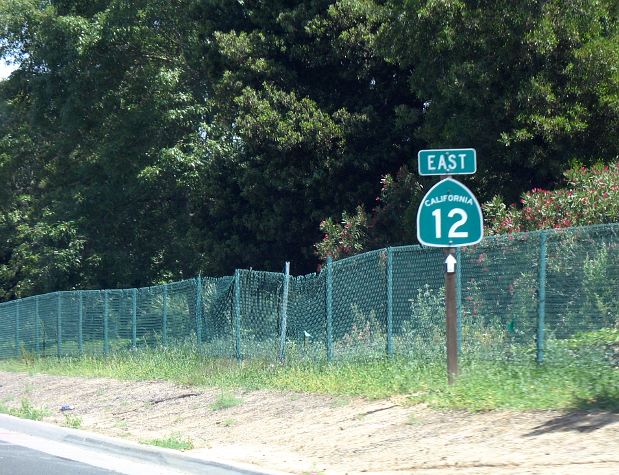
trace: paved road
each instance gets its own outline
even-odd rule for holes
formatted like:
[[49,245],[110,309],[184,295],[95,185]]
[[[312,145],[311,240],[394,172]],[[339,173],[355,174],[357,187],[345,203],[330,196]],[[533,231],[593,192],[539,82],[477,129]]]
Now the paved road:
[[24,447],[0,440],[0,475],[35,475],[39,474],[52,475],[111,475],[119,473],[89,465]]
[[138,444],[85,431],[64,428],[44,423],[20,419],[10,416],[0,414],[0,475],[115,475],[178,475],[193,474],[216,475],[282,475],[281,472],[257,469],[253,467],[206,459],[171,450]]

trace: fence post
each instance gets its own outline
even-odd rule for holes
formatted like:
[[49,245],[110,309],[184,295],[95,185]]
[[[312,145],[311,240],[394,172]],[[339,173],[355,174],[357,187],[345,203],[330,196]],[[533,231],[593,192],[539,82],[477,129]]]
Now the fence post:
[[35,321],[34,325],[35,341],[35,353],[38,357],[39,353],[39,337],[40,339],[39,332],[39,295],[35,296]]
[[20,300],[16,300],[15,321],[15,353],[16,357],[20,357],[19,344],[19,337],[20,315]]
[[234,289],[234,324],[235,346],[235,352],[237,360],[240,362],[242,358],[241,349],[241,307],[240,302],[241,294],[240,271],[239,269],[235,270]]
[[133,287],[132,292],[132,349],[135,351],[137,348],[137,289]]
[[281,312],[280,344],[279,353],[279,361],[283,364],[285,360],[285,345],[287,326],[287,312],[288,300],[289,284],[290,262],[285,262],[285,269],[283,285],[283,290]]
[[455,284],[456,288],[456,307],[457,329],[457,351],[459,355],[461,353],[462,341],[462,251],[459,246],[456,250],[456,259],[457,263],[456,268],[456,280]]
[[162,328],[162,333],[163,345],[167,347],[167,321],[168,317],[167,313],[168,301],[168,288],[166,283],[163,287],[163,305]]
[[57,355],[60,359],[62,351],[62,338],[61,333],[62,329],[61,318],[62,309],[61,304],[61,292],[57,292]]
[[108,326],[109,322],[109,307],[108,290],[104,290],[104,326],[103,330],[104,334],[104,355],[108,357],[109,351],[109,330]]
[[80,356],[83,355],[83,291],[80,290],[78,294],[79,298],[78,319],[78,349]]
[[333,310],[332,306],[333,300],[333,262],[331,256],[327,256],[327,263],[326,286],[326,328],[327,362],[333,362]]
[[200,274],[196,279],[196,306],[195,310],[196,330],[196,335],[197,339],[198,347],[200,347],[202,340],[202,278]]
[[387,342],[386,351],[389,356],[393,356],[393,250],[390,246],[387,250],[386,272],[387,282],[387,292],[386,311],[387,313],[386,318]]
[[545,232],[541,232],[540,237],[539,271],[538,284],[538,305],[537,328],[536,342],[537,352],[536,356],[537,363],[542,363],[544,360],[544,337],[545,315],[545,296],[546,278],[547,252],[547,235]]

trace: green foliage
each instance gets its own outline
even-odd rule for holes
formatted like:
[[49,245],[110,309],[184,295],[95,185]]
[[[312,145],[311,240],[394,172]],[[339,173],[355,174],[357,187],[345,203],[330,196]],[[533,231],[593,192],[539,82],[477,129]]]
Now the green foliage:
[[619,150],[614,138],[619,118],[618,102],[619,78],[615,68],[619,33],[615,1],[577,2],[528,0],[522,3],[505,0],[494,2],[460,2],[424,0],[387,2],[388,19],[377,41],[390,60],[404,68],[410,68],[409,82],[414,94],[424,102],[423,122],[416,132],[428,144],[444,147],[469,144],[477,149],[480,160],[475,182],[484,200],[501,191],[510,201],[522,190],[534,186],[548,186],[554,183],[571,160],[579,160],[586,164],[614,160]]
[[558,349],[563,350],[569,355],[569,357],[587,360],[594,358],[608,362],[612,367],[619,368],[619,327],[614,328],[605,328],[598,330],[581,332],[566,340],[559,340],[553,343]]
[[143,444],[154,445],[154,446],[183,451],[186,450],[190,450],[194,448],[193,442],[189,438],[185,438],[180,434],[173,434],[167,437],[159,439],[152,439],[139,441]]
[[589,257],[584,261],[583,270],[583,286],[582,290],[583,300],[580,312],[580,317],[582,322],[591,322],[595,321],[599,326],[615,326],[619,327],[619,312],[616,305],[616,291],[613,280],[615,278],[611,271],[612,261],[617,255],[616,250],[610,257],[608,247],[602,247],[593,256]]
[[540,189],[534,189],[523,194],[520,201],[521,206],[512,205],[508,207],[497,196],[484,205],[484,214],[488,225],[487,229],[489,234],[496,234],[554,228],[558,228],[615,222],[619,220],[619,162],[608,166],[598,165],[590,168],[576,167],[566,172],[567,187],[551,191]]
[[[513,363],[491,361],[480,358],[462,358],[461,373],[454,386],[447,385],[443,356],[430,360],[411,358],[386,358],[319,365],[299,362],[275,367],[256,361],[243,364],[208,358],[198,352],[178,353],[173,360],[170,354],[162,358],[157,350],[144,350],[131,357],[113,357],[106,359],[38,359],[32,371],[87,376],[103,376],[127,379],[165,379],[186,384],[218,387],[225,391],[233,388],[286,390],[327,394],[338,396],[359,396],[373,398],[385,398],[395,395],[405,395],[411,403],[426,403],[432,407],[477,410],[508,408],[523,410],[536,409],[619,408],[619,372],[606,362],[586,355],[587,342],[580,344],[575,339],[568,344],[584,349],[579,354],[563,353],[561,357],[542,365],[536,365],[533,361]],[[17,371],[26,369],[16,361],[0,361],[0,369]]]
[[[22,62],[17,72],[1,84],[0,99],[3,121],[0,139],[5,141],[8,175],[0,178],[10,192],[30,195],[25,224],[31,229],[38,223],[50,230],[66,222],[72,229],[71,236],[41,248],[26,235],[22,239],[33,255],[26,265],[10,253],[14,245],[6,248],[7,297],[75,287],[133,287],[196,274],[201,270],[209,274],[228,273],[235,268],[253,266],[279,270],[284,259],[294,260],[299,271],[315,269],[313,246],[322,218],[354,207],[358,203],[370,204],[378,189],[378,177],[399,167],[412,147],[401,138],[412,120],[406,83],[395,66],[386,64],[373,45],[383,20],[381,9],[372,2],[305,1],[292,5],[184,0],[179,2],[102,0],[89,6],[77,1],[43,4],[30,0],[10,0],[0,6],[0,28],[3,32],[0,55],[12,55]],[[52,269],[61,276],[47,283],[36,279],[37,273],[52,258],[61,261]],[[3,233],[15,241],[15,230],[7,225]],[[24,175],[23,188],[13,177]],[[10,203],[5,213],[13,212],[18,205]]]
[[[321,258],[415,241],[415,210],[424,182],[411,172],[416,150],[430,146],[475,146],[481,166],[470,184],[485,200],[498,193],[512,200],[528,187],[552,187],[572,161],[609,163],[619,154],[615,131],[619,129],[618,24],[614,1],[449,2],[439,1],[306,0],[289,3],[138,0],[57,1],[5,0],[0,5],[0,58],[13,58],[20,66],[0,87],[0,300],[72,288],[137,287],[204,273],[220,274],[248,266],[277,270],[289,259],[299,273],[316,269],[315,243],[321,239],[320,222],[329,227],[327,242],[317,250]],[[345,236],[348,221],[356,226],[356,237]]]
[[586,349],[592,346],[614,346],[619,345],[619,328],[606,328],[598,330],[580,333],[565,341],[565,347],[572,349]]
[[364,250],[367,231],[367,215],[360,205],[353,216],[345,212],[342,215],[342,220],[341,224],[335,223],[330,217],[320,223],[320,230],[324,233],[323,240],[315,245],[318,256],[324,261],[328,256],[337,259],[360,253]]
[[414,298],[410,300],[410,318],[405,321],[402,326],[402,337],[407,343],[407,345],[413,345],[417,350],[424,347],[437,348],[443,348],[445,339],[445,326],[440,324],[444,317],[445,309],[445,302],[444,297],[445,291],[444,287],[436,291],[426,284],[423,288],[418,289]]
[[0,413],[8,414],[13,416],[31,420],[38,421],[42,420],[45,417],[50,415],[50,412],[45,408],[35,408],[29,400],[25,398],[21,400],[20,408],[10,408],[4,405],[5,404],[0,404]]
[[335,223],[332,218],[328,218],[320,223],[320,229],[323,233],[323,239],[315,245],[317,255],[324,262],[329,255],[335,260],[369,250],[389,246],[407,244],[416,241],[416,214],[418,203],[422,196],[424,190],[417,177],[404,166],[394,175],[389,174],[382,177],[380,194],[375,200],[376,202],[369,215],[361,205],[357,206],[355,214],[351,215],[345,211],[342,213],[341,224]]
[[226,409],[234,407],[239,405],[243,403],[243,400],[230,393],[222,392],[213,403],[209,406],[212,411],[217,411]]
[[67,427],[75,429],[79,429],[81,427],[82,423],[82,418],[79,416],[71,414],[66,413],[64,414],[65,418],[64,425]]

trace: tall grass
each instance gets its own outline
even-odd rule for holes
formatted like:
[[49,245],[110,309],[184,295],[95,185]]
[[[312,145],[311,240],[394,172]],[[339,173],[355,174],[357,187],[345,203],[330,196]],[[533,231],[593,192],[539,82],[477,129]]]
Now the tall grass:
[[596,357],[588,358],[581,354],[564,353],[541,365],[525,361],[512,362],[467,358],[461,360],[461,372],[454,385],[448,386],[444,361],[440,358],[409,358],[402,357],[353,360],[331,364],[307,361],[290,362],[284,366],[268,361],[255,360],[238,363],[233,360],[210,357],[188,346],[157,348],[116,353],[106,358],[89,356],[78,358],[31,358],[0,361],[0,370],[88,377],[106,377],[131,380],[164,380],[187,385],[194,385],[225,389],[268,389],[375,398],[402,397],[411,403],[424,403],[436,408],[453,408],[473,410],[485,410],[501,408],[528,409],[602,408],[619,410],[619,369]]

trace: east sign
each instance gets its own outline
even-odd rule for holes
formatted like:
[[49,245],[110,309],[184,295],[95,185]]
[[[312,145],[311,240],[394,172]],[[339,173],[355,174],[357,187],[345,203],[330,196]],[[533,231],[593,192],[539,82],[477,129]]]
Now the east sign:
[[479,243],[483,237],[483,221],[481,208],[476,198],[468,188],[454,179],[446,178],[432,187],[424,197],[420,205],[417,216],[417,237],[420,244],[432,247],[460,247]]
[[473,174],[477,171],[476,154],[475,149],[467,148],[469,149],[448,149],[422,150],[418,152],[418,168],[419,174],[423,176],[442,175],[452,175]]

